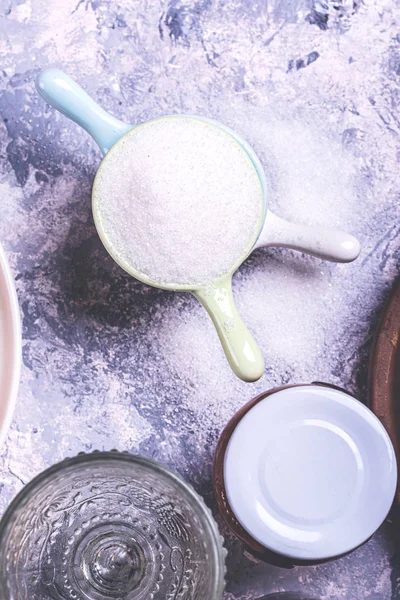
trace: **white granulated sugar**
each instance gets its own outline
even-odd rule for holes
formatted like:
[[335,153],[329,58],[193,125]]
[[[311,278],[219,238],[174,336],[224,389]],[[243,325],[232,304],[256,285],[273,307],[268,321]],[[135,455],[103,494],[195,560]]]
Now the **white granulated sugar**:
[[287,219],[307,224],[324,224],[338,228],[358,226],[359,217],[355,210],[358,189],[365,203],[365,192],[362,188],[360,173],[363,167],[361,160],[353,155],[342,141],[342,134],[338,134],[327,120],[325,113],[317,114],[313,111],[298,113],[296,109],[283,102],[273,103],[264,108],[252,106],[238,101],[216,111],[216,117],[236,131],[250,143],[260,159],[265,171],[268,189],[268,209]]
[[315,128],[309,126],[305,123],[286,120],[276,120],[269,123],[265,128],[261,152],[267,174],[271,202],[279,208],[279,215],[291,220],[306,223],[328,223],[332,226],[341,226],[350,217],[354,207],[355,168],[350,156],[342,147],[340,139],[328,138]]
[[262,191],[257,173],[247,154],[231,136],[218,127],[191,117],[160,118],[137,128],[116,146],[101,166],[95,184],[94,204],[98,211],[96,218],[112,249],[112,253],[123,266],[127,264],[157,284],[194,285],[209,282],[230,272],[236,263],[249,252],[257,236],[263,209]]

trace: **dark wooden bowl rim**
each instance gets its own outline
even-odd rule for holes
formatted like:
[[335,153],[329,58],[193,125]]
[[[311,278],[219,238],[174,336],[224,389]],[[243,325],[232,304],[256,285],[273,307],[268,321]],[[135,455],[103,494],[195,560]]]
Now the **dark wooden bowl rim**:
[[368,394],[368,405],[379,419],[389,434],[396,454],[398,474],[398,483],[395,498],[396,505],[400,508],[400,278],[399,278],[385,306],[378,328],[370,358]]

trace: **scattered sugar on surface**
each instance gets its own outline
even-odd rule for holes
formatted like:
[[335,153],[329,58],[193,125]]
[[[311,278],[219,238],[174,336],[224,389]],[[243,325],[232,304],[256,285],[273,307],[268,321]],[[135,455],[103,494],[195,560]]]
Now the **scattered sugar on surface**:
[[237,100],[228,106],[216,107],[216,117],[236,131],[250,143],[262,162],[266,174],[268,190],[268,208],[287,219],[304,223],[317,224],[327,224],[333,227],[343,227],[357,224],[359,217],[354,210],[357,199],[357,189],[361,192],[364,204],[366,200],[360,179],[360,172],[363,166],[362,160],[350,152],[351,144],[343,144],[343,138],[328,121],[324,112],[320,114],[314,110],[299,112],[285,102],[272,102],[264,107],[250,105]]
[[[234,295],[240,312],[260,346],[265,359],[266,372],[259,381],[250,385],[239,381],[230,370],[208,315],[193,299],[190,310],[181,311],[178,300],[167,308],[162,325],[158,327],[157,338],[168,342],[162,353],[173,378],[179,378],[182,391],[181,406],[192,411],[201,427],[196,432],[200,445],[208,444],[208,431],[219,432],[236,410],[252,397],[274,386],[318,380],[344,385],[353,377],[351,360],[359,344],[359,327],[354,316],[354,304],[362,301],[368,314],[368,294],[359,299],[359,288],[354,282],[360,267],[360,260],[352,264],[338,265],[282,249],[266,249],[252,254],[234,278]],[[288,113],[285,119],[277,110],[236,103],[214,115],[249,141],[261,159],[266,172],[269,191],[268,208],[292,220],[340,227],[354,234],[365,225],[357,193],[357,158],[341,146],[340,137],[311,114],[301,120],[286,107]],[[364,268],[365,286],[370,287],[373,270]]]
[[195,421],[203,424],[201,430],[197,432],[200,444],[206,441],[201,439],[210,430],[220,430],[243,403],[265,390],[283,383],[307,382],[316,364],[320,363],[314,374],[315,379],[332,380],[329,365],[322,358],[330,339],[327,334],[327,327],[337,324],[337,315],[328,310],[326,316],[321,308],[321,298],[325,298],[328,307],[331,295],[329,266],[326,270],[308,265],[302,268],[288,256],[286,261],[281,255],[265,257],[260,253],[253,266],[253,273],[246,266],[234,279],[234,292],[238,308],[250,330],[259,344],[265,360],[265,374],[259,381],[250,385],[239,380],[229,367],[211,321],[206,312],[193,300],[192,310],[182,313],[178,306],[172,305],[167,308],[164,320],[158,327],[157,337],[169,341],[163,349],[163,356],[173,377],[179,379],[182,392],[180,399],[181,405],[196,414]]
[[185,285],[209,282],[229,272],[239,259],[250,250],[257,236],[263,205],[260,183],[255,169],[247,155],[235,141],[221,129],[199,120],[188,117],[155,120],[136,129],[115,148],[100,169],[96,182],[97,193],[95,202],[100,214],[100,223],[119,261],[132,266],[155,282]]

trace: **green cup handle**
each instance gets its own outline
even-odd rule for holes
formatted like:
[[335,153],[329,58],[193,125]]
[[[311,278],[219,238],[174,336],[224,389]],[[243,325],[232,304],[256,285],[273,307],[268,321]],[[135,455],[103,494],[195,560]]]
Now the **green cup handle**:
[[248,382],[257,381],[264,373],[264,361],[259,347],[247,328],[238,312],[234,302],[231,283],[231,276],[227,276],[221,280],[193,292],[196,297],[207,310],[215,326],[227,358],[232,369],[239,378]]
[[102,108],[73,80],[63,72],[57,69],[51,68],[40,72],[36,80],[36,89],[40,94],[50,105],[85,129],[94,138],[104,155],[119,138],[132,129],[133,125],[125,123],[113,117]]

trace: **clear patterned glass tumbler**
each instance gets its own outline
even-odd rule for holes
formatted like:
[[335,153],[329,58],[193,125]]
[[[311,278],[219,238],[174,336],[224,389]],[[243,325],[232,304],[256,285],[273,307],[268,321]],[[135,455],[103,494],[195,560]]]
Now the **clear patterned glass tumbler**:
[[115,452],[96,452],[92,454],[82,454],[52,467],[37,477],[22,490],[9,507],[0,524],[0,598],[6,600],[219,600],[223,595],[225,567],[225,553],[216,524],[201,498],[181,479],[159,464],[141,457]]

